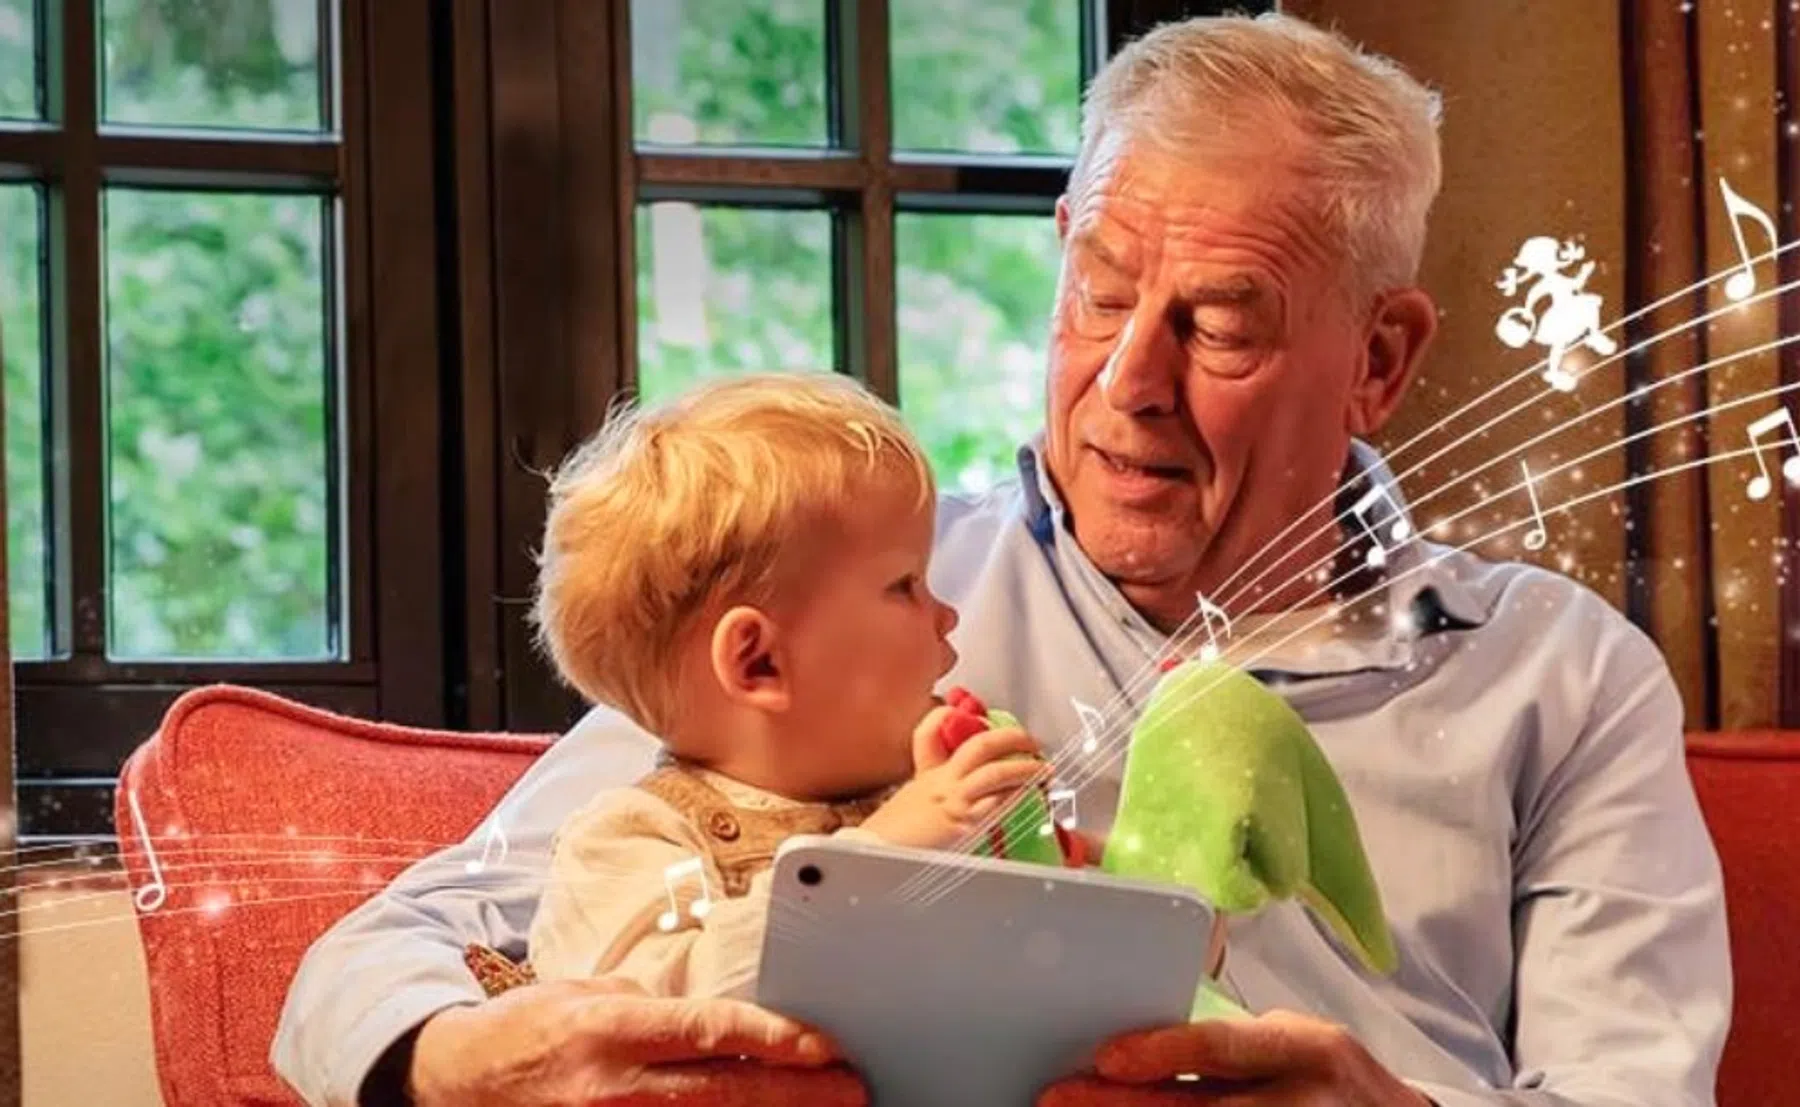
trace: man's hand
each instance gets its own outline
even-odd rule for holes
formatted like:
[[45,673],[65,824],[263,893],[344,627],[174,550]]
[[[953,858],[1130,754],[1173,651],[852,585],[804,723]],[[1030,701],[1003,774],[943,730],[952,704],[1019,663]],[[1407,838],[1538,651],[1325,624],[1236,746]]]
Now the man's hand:
[[[1074,1077],[1051,1086],[1038,1100],[1038,1107],[1329,1107],[1432,1107],[1431,1101],[1393,1076],[1341,1028],[1307,1016],[1277,1010],[1250,1020],[1212,1020],[1124,1035],[1103,1045],[1096,1059],[1097,1074]],[[1200,1077],[1196,1080],[1176,1081],[1179,1076]]]
[[628,1107],[653,1103],[668,1107],[771,1107],[800,1103],[825,1107],[864,1107],[868,1098],[859,1078],[838,1062],[837,1048],[816,1030],[737,999],[652,999],[629,983],[600,980],[548,982],[521,987],[480,1005],[447,1009],[428,1020],[418,1034],[407,1084],[416,1107]]
[[913,734],[915,775],[861,824],[861,829],[896,845],[926,848],[952,848],[977,831],[986,819],[1017,799],[1023,789],[1048,777],[1037,743],[1021,729],[999,729],[982,732],[962,743],[952,755],[943,748],[937,729],[951,709],[939,706],[928,713]]

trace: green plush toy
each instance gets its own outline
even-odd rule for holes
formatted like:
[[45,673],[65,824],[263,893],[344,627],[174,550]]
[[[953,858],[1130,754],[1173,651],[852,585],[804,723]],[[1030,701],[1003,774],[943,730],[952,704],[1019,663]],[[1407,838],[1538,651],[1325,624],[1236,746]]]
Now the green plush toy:
[[[1287,702],[1246,673],[1218,661],[1190,661],[1174,666],[1162,676],[1132,734],[1117,815],[1100,862],[1106,872],[1191,886],[1223,913],[1251,913],[1270,902],[1297,897],[1320,916],[1364,966],[1385,974],[1395,970],[1397,956],[1374,879],[1344,788],[1303,721]],[[1195,1017],[1235,1011],[1224,997],[1203,988]]]

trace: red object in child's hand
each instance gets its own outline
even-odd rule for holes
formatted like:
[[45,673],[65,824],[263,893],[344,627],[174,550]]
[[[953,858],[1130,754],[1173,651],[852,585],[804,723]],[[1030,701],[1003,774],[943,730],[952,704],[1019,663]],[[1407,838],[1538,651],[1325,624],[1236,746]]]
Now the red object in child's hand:
[[985,717],[987,713],[987,709],[982,701],[972,693],[960,686],[954,686],[946,693],[945,700],[946,704],[959,711],[968,712]]
[[949,690],[945,697],[945,703],[953,709],[940,724],[938,732],[939,739],[946,753],[952,754],[968,739],[988,729],[987,710],[984,704],[971,693],[959,686]]
[[1053,825],[1054,832],[1067,867],[1082,868],[1087,864],[1086,843],[1082,837],[1065,828],[1059,822]]

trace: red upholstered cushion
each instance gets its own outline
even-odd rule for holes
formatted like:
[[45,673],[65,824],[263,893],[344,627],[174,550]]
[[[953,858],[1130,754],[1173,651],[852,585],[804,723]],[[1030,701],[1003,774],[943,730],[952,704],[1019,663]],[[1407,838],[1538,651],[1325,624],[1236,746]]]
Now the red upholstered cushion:
[[548,744],[548,738],[434,732],[352,720],[244,688],[216,687],[191,692],[172,705],[158,733],[134,754],[124,769],[115,808],[121,854],[135,890],[151,882],[151,867],[128,803],[133,792],[138,800],[167,889],[165,902],[138,918],[148,963],[158,1072],[165,1103],[182,1107],[296,1103],[266,1062],[273,1033],[291,976],[310,942],[416,858],[465,837]]
[[1800,960],[1795,943],[1800,931],[1800,731],[1689,735],[1688,765],[1723,866],[1733,959],[1735,994],[1733,1021],[1719,1080],[1719,1107],[1764,1107],[1796,1101],[1795,1073],[1800,1072]]

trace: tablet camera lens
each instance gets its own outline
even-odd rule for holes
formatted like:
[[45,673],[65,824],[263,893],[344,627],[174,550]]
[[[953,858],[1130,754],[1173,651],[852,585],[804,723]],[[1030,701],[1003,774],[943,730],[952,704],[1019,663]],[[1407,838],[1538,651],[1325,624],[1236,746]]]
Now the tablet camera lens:
[[809,864],[801,867],[797,873],[797,878],[802,885],[809,886],[816,886],[822,882],[822,874],[817,866]]

